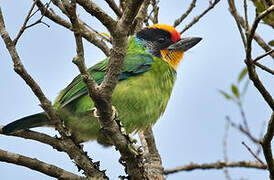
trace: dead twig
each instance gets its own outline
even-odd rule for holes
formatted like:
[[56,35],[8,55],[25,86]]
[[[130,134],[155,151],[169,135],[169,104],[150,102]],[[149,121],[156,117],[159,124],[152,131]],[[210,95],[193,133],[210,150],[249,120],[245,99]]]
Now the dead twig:
[[[82,31],[80,31],[82,35],[86,40],[90,42],[103,51],[106,56],[109,56],[110,54],[110,50],[103,40],[102,42],[101,40],[97,38],[97,33],[96,33],[89,29],[83,24],[80,29]],[[40,0],[37,0],[37,2],[36,4],[39,9],[41,12],[43,14],[48,18],[57,24],[58,24],[72,31],[72,24],[54,13],[54,11],[49,11],[45,6]],[[64,9],[63,5],[59,4],[60,2],[55,0],[51,1],[65,14],[67,14],[66,10]]]
[[274,49],[271,50],[266,52],[266,53],[259,56],[254,59],[253,62],[256,62],[268,55],[272,54],[274,51]]
[[230,168],[237,168],[241,167],[255,169],[259,169],[266,170],[267,168],[264,164],[264,167],[261,163],[249,161],[245,161],[229,162],[217,161],[219,162],[209,163],[199,164],[195,163],[191,163],[187,165],[182,166],[167,170],[164,170],[164,174],[167,175],[179,172],[186,171],[200,170],[211,169],[221,169],[225,167]]
[[176,27],[189,15],[194,8],[196,3],[196,0],[192,0],[192,1],[188,8],[186,12],[182,14],[180,18],[176,19],[173,26]]
[[259,144],[260,141],[256,138],[248,131],[240,125],[236,125],[235,123],[231,121],[229,117],[227,115],[226,119],[233,128],[235,128],[247,136],[253,143],[258,144]]
[[212,9],[214,8],[216,4],[220,2],[220,0],[214,0],[214,2],[210,1],[209,2],[209,7],[205,10],[199,15],[193,18],[193,19],[190,23],[186,25],[182,31],[179,33],[181,34],[185,32],[187,30],[192,26],[197,23],[200,19]]
[[242,142],[242,143],[246,148],[252,155],[256,160],[264,166],[265,166],[265,163],[255,154],[247,144],[244,143],[246,142]]
[[269,68],[257,62],[253,62],[256,66],[269,73],[273,75],[274,75],[274,70],[272,70]]
[[[44,16],[42,13],[42,15],[37,21],[29,25],[27,25],[27,24],[30,19],[37,11],[35,11],[32,15],[32,12],[36,4],[37,0],[34,0],[34,1],[24,21],[24,22],[17,35],[13,41],[13,42],[15,45],[15,47],[19,39],[26,29],[27,29],[37,24],[41,23],[47,26],[47,27],[51,27],[49,25],[42,21],[42,20]],[[50,2],[48,3],[47,4],[45,8],[48,8],[50,3]]]
[[[226,162],[228,162],[227,147],[227,143],[228,135],[229,127],[230,125],[228,121],[226,121],[225,128],[225,130],[223,140],[223,150],[224,162],[228,163]],[[231,180],[233,178],[231,178],[229,173],[228,168],[224,167],[226,168],[223,168],[223,171],[227,180]]]

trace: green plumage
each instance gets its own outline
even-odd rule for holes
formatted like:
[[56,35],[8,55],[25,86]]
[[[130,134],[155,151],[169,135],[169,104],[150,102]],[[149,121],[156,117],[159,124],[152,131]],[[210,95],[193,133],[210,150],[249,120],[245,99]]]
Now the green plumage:
[[[154,124],[164,111],[169,99],[175,79],[175,72],[169,65],[169,64],[161,59],[149,54],[142,44],[134,36],[129,39],[129,46],[120,78],[112,97],[112,103],[118,112],[119,118],[122,122],[124,127],[129,134],[137,130],[146,128]],[[81,77],[77,76],[66,88],[62,90],[60,94],[57,98],[54,105],[60,118],[63,119],[66,125],[71,131],[77,141],[80,142],[96,139],[101,143],[106,144],[108,143],[101,133],[99,131],[100,127],[97,118],[93,116],[91,111],[94,106],[94,104],[87,93],[87,89]],[[97,83],[100,84],[103,80],[109,59],[107,58],[87,70],[90,71],[89,72]],[[12,128],[12,123],[4,127],[3,131],[7,133],[19,129],[23,129],[27,127],[33,127],[30,120],[30,126],[19,127],[13,128],[16,124],[15,121]],[[48,121],[42,113],[37,114],[37,118],[40,116],[41,121]],[[31,120],[37,122],[38,119],[33,120],[33,115]],[[41,124],[45,125],[47,122]]]

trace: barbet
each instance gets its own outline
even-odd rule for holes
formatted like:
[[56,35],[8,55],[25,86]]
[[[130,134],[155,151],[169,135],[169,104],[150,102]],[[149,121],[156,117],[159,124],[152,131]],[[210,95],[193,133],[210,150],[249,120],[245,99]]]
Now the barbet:
[[[189,38],[181,38],[180,34],[171,26],[163,24],[158,24],[144,28],[129,38],[128,47],[121,75],[112,97],[112,103],[119,115],[119,119],[128,134],[149,127],[155,123],[165,110],[172,91],[176,76],[176,69],[184,54],[184,52],[196,45],[202,39],[197,37]],[[96,140],[100,143],[106,145],[110,143],[101,132],[99,123],[93,112],[94,104],[90,98],[85,84],[79,74],[66,88],[61,91],[54,104],[56,110],[58,115],[64,122],[67,128],[72,132],[73,136],[77,142],[83,142],[91,140]],[[43,112],[19,119],[3,127],[3,133],[11,133],[18,130],[42,126],[53,126],[52,121],[49,120],[45,112]],[[88,69],[89,72],[98,84],[102,83],[109,59],[107,58]]]

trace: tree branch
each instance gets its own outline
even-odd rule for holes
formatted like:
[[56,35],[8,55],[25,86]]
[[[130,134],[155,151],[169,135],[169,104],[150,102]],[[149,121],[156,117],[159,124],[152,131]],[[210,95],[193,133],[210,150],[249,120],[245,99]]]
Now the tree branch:
[[274,75],[274,71],[267,67],[257,62],[253,62],[256,66],[269,73],[273,75]]
[[113,33],[116,25],[116,21],[101,9],[98,5],[91,1],[81,0],[77,0],[77,3],[81,5],[86,11],[87,12],[91,15],[96,17],[108,30],[111,34]]
[[270,174],[270,176],[271,180],[274,179],[274,162],[272,153],[271,142],[273,138],[274,134],[274,112],[273,112],[270,119],[268,123],[268,126],[267,131],[262,141],[260,142],[262,146],[264,155],[266,160],[267,164]]
[[[95,45],[96,46],[103,51],[106,56],[108,56],[110,55],[110,51],[108,47],[105,43],[105,42],[97,38],[97,33],[89,29],[84,25],[82,24],[80,28],[82,36],[88,41]],[[37,2],[36,4],[39,9],[41,12],[43,14],[48,18],[57,24],[58,24],[72,31],[72,24],[62,18],[54,13],[53,11],[49,11],[43,4],[40,0],[37,0]],[[55,2],[54,0],[53,3],[55,3],[57,7],[59,7]],[[63,8],[59,8],[63,11]]]
[[253,82],[254,86],[256,87],[263,97],[273,111],[274,111],[274,102],[271,95],[265,88],[261,82],[256,72],[254,63],[253,62],[251,55],[252,40],[254,37],[255,32],[258,25],[259,21],[271,12],[274,11],[274,5],[273,5],[269,7],[269,8],[258,15],[253,23],[253,24],[250,30],[247,31],[247,41],[246,54],[246,58],[245,63],[246,63],[249,76],[249,77]]
[[[246,40],[241,28],[242,26],[245,30],[246,29],[245,27],[246,23],[244,19],[239,14],[236,9],[234,0],[228,0],[229,8],[229,10],[231,14],[234,18],[237,24],[239,32],[240,32],[242,40],[243,40],[244,47],[246,48]],[[254,33],[254,38],[257,43],[267,52],[271,51],[271,49],[258,34]],[[270,53],[271,57],[274,58],[274,52]]]
[[26,29],[27,22],[28,22],[31,16],[31,14],[35,6],[36,2],[36,0],[34,0],[34,1],[27,15],[21,28],[15,39],[14,38],[13,42],[16,47],[17,42],[23,33]]
[[34,140],[51,146],[55,149],[59,151],[64,151],[64,144],[62,139],[54,138],[48,135],[34,131],[28,130],[22,130],[14,132],[10,134],[3,134],[2,130],[2,126],[0,126],[0,134],[6,135],[7,136],[11,136],[20,137],[22,138]]
[[42,173],[47,175],[58,179],[73,180],[81,180],[85,179],[85,178],[72,173],[53,165],[49,164],[46,163],[36,159],[27,157],[22,155],[9,152],[5,151],[0,149],[0,161],[20,165]]
[[119,16],[119,19],[122,15],[122,12],[121,11],[114,1],[112,0],[105,0],[108,4],[110,8],[114,11],[118,18]]
[[147,169],[146,173],[147,172],[149,179],[155,179],[164,180],[165,179],[163,175],[163,168],[161,158],[158,152],[155,141],[152,129],[150,128],[147,129],[138,133],[143,147],[144,149],[146,162],[145,165]]
[[193,18],[193,19],[190,23],[186,25],[182,31],[179,33],[181,34],[185,32],[187,30],[192,26],[197,23],[200,19],[212,9],[214,8],[216,4],[220,2],[220,0],[214,0],[213,4],[211,0],[209,2],[209,7],[203,12],[199,15]]
[[192,0],[192,1],[189,7],[186,12],[182,14],[180,18],[176,19],[173,26],[176,27],[189,15],[194,8],[196,3],[196,0]]
[[273,52],[274,54],[274,49],[273,49],[269,51],[268,51],[264,54],[257,57],[252,61],[255,62],[256,62],[261,59],[268,55],[272,54]]
[[256,162],[246,161],[228,162],[218,161],[219,162],[211,163],[207,163],[201,164],[191,163],[187,165],[182,166],[175,168],[167,170],[164,170],[164,174],[167,175],[183,171],[203,170],[210,169],[221,169],[226,167],[229,168],[240,168],[238,167],[250,168],[266,170],[267,168],[266,166],[262,166],[260,163]]
[[242,142],[242,143],[246,148],[252,155],[256,160],[264,166],[265,166],[264,162],[255,154],[247,144],[244,143],[246,142]]

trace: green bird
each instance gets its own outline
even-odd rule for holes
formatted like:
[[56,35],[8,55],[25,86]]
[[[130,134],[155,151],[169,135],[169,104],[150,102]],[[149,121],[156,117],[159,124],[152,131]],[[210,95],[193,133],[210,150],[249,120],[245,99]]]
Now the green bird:
[[[127,134],[148,128],[153,125],[164,112],[172,91],[176,76],[176,69],[183,56],[184,52],[196,45],[202,39],[198,37],[186,38],[181,38],[180,33],[177,32],[174,27],[164,24],[157,24],[144,28],[129,38],[128,44],[129,44],[119,81],[114,91],[112,98],[112,103],[119,115],[118,117],[126,131]],[[85,142],[91,140],[96,140],[101,144],[108,145],[112,143],[101,133],[99,123],[93,112],[94,104],[90,98],[85,84],[79,74],[66,88],[61,91],[54,104],[58,116],[64,121],[65,125],[70,131],[77,142]],[[23,129],[44,126],[53,126],[53,124],[48,118],[45,112],[36,114],[21,118],[3,127],[2,131],[6,134]],[[100,84],[104,77],[106,71],[109,58],[106,59],[89,68],[88,71],[96,82]]]

